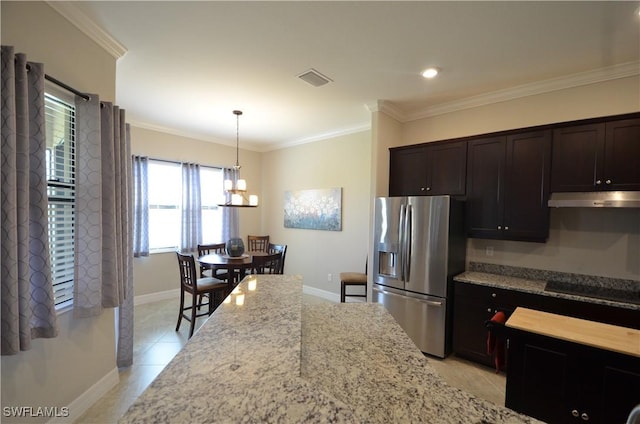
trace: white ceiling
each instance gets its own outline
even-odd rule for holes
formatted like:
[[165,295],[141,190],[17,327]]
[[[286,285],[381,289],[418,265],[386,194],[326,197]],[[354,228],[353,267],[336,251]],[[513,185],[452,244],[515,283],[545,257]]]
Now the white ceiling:
[[[188,1],[84,1],[49,3],[121,58],[117,62],[117,103],[127,110],[128,121],[136,125],[235,145],[236,127],[234,108],[245,112],[240,119],[240,146],[262,151],[369,128],[371,109],[382,107],[403,122],[479,103],[603,79],[640,73],[640,1],[501,2],[359,1],[244,2]],[[334,81],[322,87],[314,87],[298,79],[297,75],[313,67]],[[431,65],[441,69],[441,74],[434,80],[424,80],[419,73]]]

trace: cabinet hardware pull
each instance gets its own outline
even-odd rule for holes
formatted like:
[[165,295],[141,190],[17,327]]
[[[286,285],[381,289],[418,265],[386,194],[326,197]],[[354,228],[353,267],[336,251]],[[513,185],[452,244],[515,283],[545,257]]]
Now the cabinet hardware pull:
[[497,296],[496,293],[492,293],[491,296],[494,298]]
[[421,187],[420,189],[421,191],[425,191],[425,187]]
[[585,421],[588,421],[589,419],[589,417],[587,413],[582,413],[581,415],[581,419]]
[[571,411],[572,416],[575,417],[579,417],[580,415],[578,411],[574,409],[574,410]]
[[487,312],[491,313],[492,311],[492,309],[491,308],[487,308]]
[[498,226],[497,229],[500,230],[503,228],[500,226]]
[[596,180],[596,185],[600,185],[601,184],[601,180]]
[[506,230],[509,230],[509,227],[507,226],[506,225],[504,229]]
[[429,187],[428,186],[426,190],[429,191],[432,189]]
[[613,182],[609,179],[608,179],[604,182],[607,184],[611,184]]

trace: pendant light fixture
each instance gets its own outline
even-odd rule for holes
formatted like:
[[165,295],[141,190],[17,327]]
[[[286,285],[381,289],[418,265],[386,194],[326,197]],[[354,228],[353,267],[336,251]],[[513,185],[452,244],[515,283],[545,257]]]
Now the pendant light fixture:
[[236,116],[236,163],[234,167],[235,173],[235,181],[228,179],[224,180],[224,190],[230,200],[217,206],[228,207],[258,207],[258,195],[249,195],[248,200],[246,196],[246,180],[240,179],[239,148],[239,117],[244,113],[239,110],[234,110],[233,112]]

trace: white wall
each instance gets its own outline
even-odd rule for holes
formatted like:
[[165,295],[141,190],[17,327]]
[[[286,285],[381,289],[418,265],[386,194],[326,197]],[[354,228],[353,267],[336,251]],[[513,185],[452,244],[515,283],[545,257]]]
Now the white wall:
[[[236,146],[228,146],[131,126],[132,154],[147,156],[154,159],[160,159],[176,161],[193,162],[203,165],[226,167],[234,165],[236,160]],[[134,258],[134,288],[136,296],[145,295],[179,288],[179,275],[175,252],[167,253],[153,254],[145,258]],[[260,194],[263,187],[261,157],[260,153],[241,149],[239,153],[242,177],[247,180],[248,189],[251,193]],[[240,234],[245,241],[247,234],[261,234],[263,230],[261,223],[261,210],[269,200],[261,196],[261,204],[257,209],[249,208],[239,209],[240,219]]]
[[[104,377],[112,376],[117,380],[115,355],[114,316],[113,310],[107,309],[99,317],[74,319],[71,312],[58,315],[59,337],[52,339],[35,339],[31,350],[12,356],[1,356],[2,381],[2,406],[63,407],[78,399],[91,387]],[[15,46],[17,52],[25,53],[30,61],[43,62],[47,73],[82,91],[97,93],[105,100],[113,101],[115,97],[115,59],[95,44],[47,5],[41,2],[1,2],[1,35],[3,44]],[[21,419],[3,417],[2,422],[44,422],[47,418]]]
[[[303,275],[305,286],[339,294],[339,273],[346,271],[364,271],[369,241],[370,179],[371,155],[370,144],[371,134],[366,131],[304,145],[263,153],[263,199],[262,214],[265,224],[263,230],[275,244],[288,244],[284,273]],[[342,187],[342,231],[327,231],[284,228],[284,192],[288,191]],[[328,281],[328,274],[332,274],[332,281]]]
[[[545,244],[534,243],[469,239],[467,253],[467,260],[509,265],[629,279],[640,281],[640,209],[617,210],[595,209],[551,209],[550,237]],[[640,111],[640,76],[629,77],[526,97],[412,121],[402,124],[402,140],[396,145],[407,145],[517,128]],[[383,135],[385,131],[397,132],[397,121],[390,119],[379,121],[384,128],[378,131]],[[377,192],[387,192],[388,179],[377,180]],[[375,166],[380,169],[388,165],[388,160],[381,156]],[[489,245],[495,249],[492,257],[484,253]],[[388,146],[388,140],[373,140],[374,146],[379,143]]]

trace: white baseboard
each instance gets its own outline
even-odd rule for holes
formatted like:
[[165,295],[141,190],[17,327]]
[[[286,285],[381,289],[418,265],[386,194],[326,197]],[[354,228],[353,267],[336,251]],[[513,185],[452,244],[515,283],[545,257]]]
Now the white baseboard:
[[143,305],[141,304],[151,303],[163,300],[175,299],[179,299],[180,293],[180,289],[173,289],[165,291],[135,296],[134,301],[134,306]]
[[339,294],[338,294],[306,285],[303,285],[303,293],[319,297],[328,300],[335,302],[339,302],[340,298]]
[[92,386],[69,404],[68,409],[69,415],[66,417],[55,417],[48,421],[49,424],[53,424],[72,423],[82,416],[92,405],[119,383],[119,371],[117,367],[115,367],[108,373]]
[[[338,303],[340,302],[340,294],[338,293],[331,292],[313,287],[305,285],[303,285],[303,293],[315,296]],[[366,303],[366,298],[347,298],[348,303],[355,302]]]

